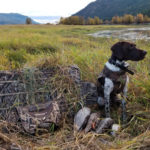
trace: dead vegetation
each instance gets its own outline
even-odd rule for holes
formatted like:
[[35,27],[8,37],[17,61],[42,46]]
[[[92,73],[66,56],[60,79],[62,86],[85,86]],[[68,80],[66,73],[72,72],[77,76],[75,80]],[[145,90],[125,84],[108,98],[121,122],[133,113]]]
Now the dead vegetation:
[[[149,110],[145,110],[145,107],[139,104],[133,104],[129,102],[127,107],[128,113],[128,123],[122,127],[121,131],[117,133],[115,137],[111,136],[109,132],[105,134],[98,134],[90,132],[86,134],[82,132],[78,133],[73,131],[73,118],[76,112],[84,105],[84,101],[81,100],[80,93],[82,90],[78,89],[81,87],[85,87],[80,85],[81,81],[77,66],[72,66],[72,70],[70,67],[57,67],[49,69],[45,67],[44,71],[41,65],[39,69],[35,68],[30,69],[26,69],[22,71],[16,72],[1,72],[0,80],[1,86],[0,90],[1,90],[0,98],[1,102],[1,107],[0,111],[1,117],[0,128],[0,136],[1,146],[5,149],[11,149],[14,147],[25,149],[50,150],[54,149],[75,150],[79,149],[84,150],[90,149],[91,150],[123,149],[137,149],[144,150],[150,147],[149,140],[150,142],[149,129],[150,121]],[[59,128],[53,124],[46,130],[37,129],[34,135],[30,134],[30,132],[26,132],[21,125],[21,122],[16,124],[17,120],[13,118],[13,111],[14,107],[19,107],[22,111],[26,105],[34,106],[38,106],[40,102],[44,103],[54,99],[58,100],[57,97],[61,97],[63,95],[67,101],[67,109],[65,109],[65,115],[62,119]],[[113,110],[114,118],[116,123],[120,123],[120,118],[121,114]],[[84,91],[84,97],[88,99],[90,95]],[[98,110],[92,103],[91,105],[94,111]]]
[[[149,130],[150,122],[149,102],[150,98],[149,63],[150,61],[149,56],[143,61],[137,64],[135,63],[131,63],[131,68],[136,72],[135,76],[131,78],[128,95],[129,97],[127,101],[128,122],[125,126],[121,124],[120,116],[120,110],[112,110],[112,117],[115,121],[117,123],[121,125],[121,129],[116,135],[116,137],[110,136],[109,131],[105,134],[87,133],[74,133],[73,128],[73,116],[84,104],[84,99],[82,101],[79,96],[80,91],[77,85],[65,73],[68,67],[63,67],[72,64],[77,64],[81,70],[81,79],[87,82],[80,81],[87,84],[80,84],[91,94],[84,93],[83,96],[84,97],[91,102],[91,96],[93,99],[94,87],[90,83],[96,81],[97,76],[103,67],[103,65],[108,59],[110,52],[110,48],[112,44],[118,41],[117,39],[95,38],[86,35],[101,30],[115,30],[121,28],[129,28],[129,26],[64,26],[30,26],[23,28],[20,26],[2,26],[0,29],[2,35],[0,39],[1,44],[0,69],[3,70],[11,70],[15,68],[25,68],[20,71],[6,72],[9,74],[2,76],[5,78],[0,77],[0,109],[1,119],[5,119],[0,121],[0,147],[8,149],[15,145],[25,150],[35,149],[36,150],[75,150],[79,149],[84,150],[118,150],[134,149],[141,150],[149,149],[150,134]],[[34,135],[26,133],[20,126],[13,123],[4,121],[10,113],[13,116],[8,110],[14,106],[22,106],[32,104],[36,102],[42,101],[58,96],[58,97],[63,93],[68,105],[68,111],[62,121],[61,127],[54,132],[55,129],[53,125],[49,131],[42,134],[38,132]],[[136,41],[136,44],[141,48],[150,51],[149,41]],[[100,110],[95,106],[93,106],[95,99],[92,103],[92,113]],[[51,46],[57,49],[55,53],[50,52]],[[13,56],[17,54],[19,58],[21,54],[21,60]],[[13,44],[18,48],[11,49]],[[53,70],[49,72],[49,67]],[[92,92],[89,87],[93,87]],[[23,47],[25,50],[19,50]],[[12,53],[8,53],[8,51],[13,51]],[[42,49],[45,53],[41,53]],[[54,73],[55,75],[51,78]],[[10,147],[5,147],[6,145]]]

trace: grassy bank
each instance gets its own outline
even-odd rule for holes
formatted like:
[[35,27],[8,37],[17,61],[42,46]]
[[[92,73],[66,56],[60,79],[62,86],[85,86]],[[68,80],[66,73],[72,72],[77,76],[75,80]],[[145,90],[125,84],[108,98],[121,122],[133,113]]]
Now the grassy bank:
[[[81,70],[81,76],[83,80],[96,82],[96,79],[104,64],[107,61],[111,54],[110,48],[115,42],[119,41],[118,39],[96,38],[87,35],[100,30],[107,30],[105,29],[115,30],[121,28],[127,28],[131,26],[114,25],[107,26],[75,26],[31,25],[19,25],[17,26],[0,26],[0,70],[23,69],[21,68],[42,66],[45,63],[47,68],[49,66],[77,64]],[[72,125],[65,124],[64,127],[53,135],[51,134],[44,137],[39,137],[41,143],[31,142],[31,138],[24,139],[31,147],[35,145],[42,146],[38,149],[101,149],[132,149],[137,148],[143,144],[145,146],[150,139],[148,130],[150,121],[149,111],[150,99],[150,82],[149,78],[150,68],[150,45],[149,41],[140,41],[136,41],[137,46],[140,48],[148,51],[147,58],[138,63],[134,62],[131,62],[131,68],[137,73],[131,77],[131,81],[129,85],[129,89],[128,112],[132,117],[128,125],[118,134],[117,138],[113,138],[107,135],[98,135],[89,133],[88,135],[80,134],[75,135],[72,130]],[[106,139],[110,142],[106,145],[101,140],[102,137]],[[21,137],[15,137],[20,140],[23,138]]]

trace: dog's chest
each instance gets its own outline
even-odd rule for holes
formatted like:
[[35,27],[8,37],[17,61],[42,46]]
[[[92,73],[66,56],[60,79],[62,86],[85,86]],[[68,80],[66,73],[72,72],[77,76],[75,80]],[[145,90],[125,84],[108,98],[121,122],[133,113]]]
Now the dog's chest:
[[122,92],[125,86],[127,78],[126,74],[120,76],[118,76],[117,80],[113,80],[112,78],[112,80],[114,84],[114,87],[113,92],[116,93],[117,93],[117,94]]
[[122,92],[125,86],[127,80],[127,76],[125,72],[123,71],[118,72],[114,72],[110,70],[106,67],[105,66],[102,72],[101,72],[98,78],[99,84],[99,90],[100,90],[99,92],[103,95],[104,86],[105,82],[105,78],[107,78],[111,79],[114,85],[113,91],[112,91],[115,95],[115,93],[117,94]]

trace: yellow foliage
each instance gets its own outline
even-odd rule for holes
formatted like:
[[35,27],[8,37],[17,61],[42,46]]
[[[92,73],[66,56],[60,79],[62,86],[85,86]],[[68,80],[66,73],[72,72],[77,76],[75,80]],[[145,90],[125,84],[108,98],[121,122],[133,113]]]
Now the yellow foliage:
[[143,14],[137,14],[136,18],[136,22],[139,23],[143,23],[144,22],[144,18]]
[[134,23],[134,16],[133,16],[129,14],[125,14],[122,19],[122,22],[126,24],[130,24]]

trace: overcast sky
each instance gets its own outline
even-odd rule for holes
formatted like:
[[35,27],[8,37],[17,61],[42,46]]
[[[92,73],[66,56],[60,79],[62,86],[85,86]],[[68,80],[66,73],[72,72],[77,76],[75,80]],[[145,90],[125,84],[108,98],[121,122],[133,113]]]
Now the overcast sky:
[[90,3],[91,2],[96,0],[1,0],[0,9],[0,13],[6,13],[15,12],[30,16],[65,16],[63,17],[68,16],[80,10]]

